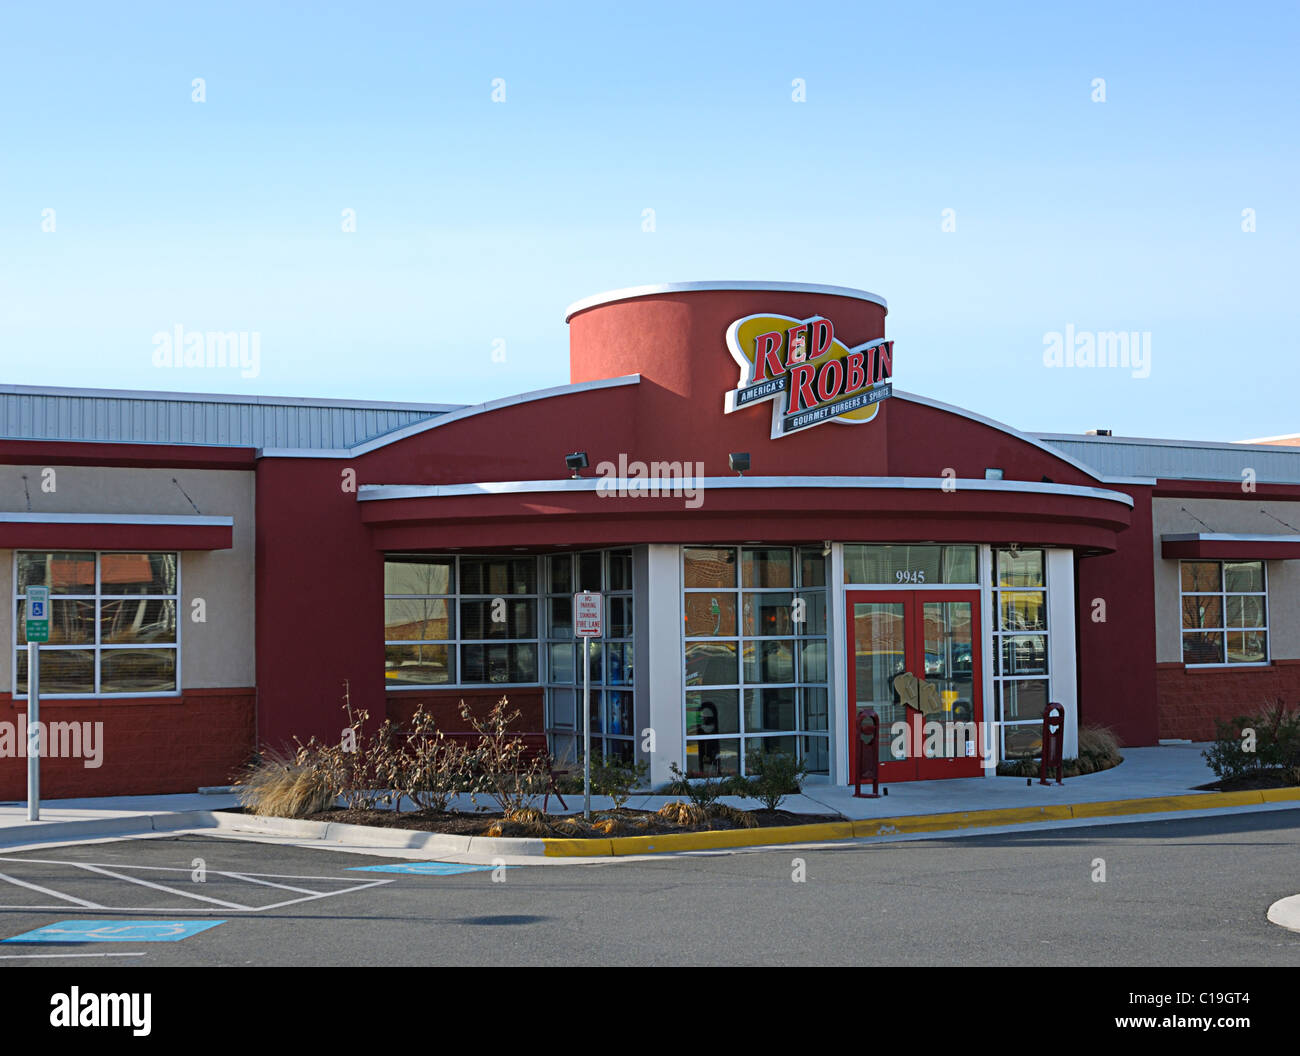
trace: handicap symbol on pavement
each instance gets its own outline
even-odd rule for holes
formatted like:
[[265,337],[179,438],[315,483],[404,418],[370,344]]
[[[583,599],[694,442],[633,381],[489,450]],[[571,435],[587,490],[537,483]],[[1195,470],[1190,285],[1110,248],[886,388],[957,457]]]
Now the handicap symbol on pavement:
[[440,862],[415,862],[378,865],[363,867],[350,867],[348,871],[367,871],[440,876],[482,871],[490,871],[496,867],[485,865],[475,865]]
[[71,920],[58,922],[29,932],[1,940],[5,943],[73,943],[96,942],[171,942],[180,940],[221,924],[226,921],[111,921]]

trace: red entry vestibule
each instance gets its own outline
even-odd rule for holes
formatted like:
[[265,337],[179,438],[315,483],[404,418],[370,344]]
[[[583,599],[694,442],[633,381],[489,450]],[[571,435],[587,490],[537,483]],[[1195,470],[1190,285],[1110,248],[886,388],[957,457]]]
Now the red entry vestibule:
[[[847,591],[848,727],[856,741],[850,753],[851,781],[858,780],[857,722],[863,709],[874,708],[880,720],[879,749],[881,781],[894,781],[983,776],[983,764],[979,734],[984,722],[980,641],[980,596],[978,590]],[[907,737],[900,742],[898,723],[906,723]],[[904,676],[915,675],[915,687]]]

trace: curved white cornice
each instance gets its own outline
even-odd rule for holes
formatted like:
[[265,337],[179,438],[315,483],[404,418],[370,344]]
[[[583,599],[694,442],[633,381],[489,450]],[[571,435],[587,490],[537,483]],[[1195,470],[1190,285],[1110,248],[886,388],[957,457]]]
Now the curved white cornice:
[[622,479],[595,477],[543,480],[487,482],[438,485],[360,485],[357,494],[358,501],[385,501],[501,494],[663,490],[686,484],[707,490],[744,489],[794,489],[801,488],[859,490],[892,489],[958,492],[967,491],[1037,494],[1098,499],[1133,506],[1135,501],[1126,493],[1094,487],[1030,481],[946,478],[829,476],[711,477],[698,478],[666,476],[654,478],[635,477]]
[[576,301],[566,309],[565,318],[566,323],[576,314],[596,306],[628,299],[665,294],[704,291],[736,291],[791,292],[838,296],[867,301],[888,309],[887,301],[880,295],[859,289],[832,285],[779,282],[747,281],[702,281],[644,285],[608,291]]

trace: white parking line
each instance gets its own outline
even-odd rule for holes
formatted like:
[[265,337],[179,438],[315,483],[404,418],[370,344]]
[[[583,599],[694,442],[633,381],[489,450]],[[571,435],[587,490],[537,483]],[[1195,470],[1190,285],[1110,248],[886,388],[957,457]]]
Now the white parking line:
[[223,872],[216,874],[228,877],[276,888],[294,891],[310,895],[319,895],[319,891],[285,884],[273,883],[267,880],[244,874],[229,872]]
[[[247,913],[264,912],[332,896],[346,894],[393,883],[392,878],[358,882],[352,877],[286,874],[253,874],[208,869],[209,874],[269,887],[302,893],[305,897],[292,899],[264,906],[249,906],[210,897],[141,878],[126,875],[116,870],[145,870],[161,872],[192,873],[190,868],[111,863],[90,863],[61,860],[0,857],[0,862],[59,865],[102,874],[129,883],[208,903],[215,907],[169,908],[165,912],[195,914],[236,911]],[[124,914],[147,913],[153,914],[163,911],[158,907],[127,907],[105,906],[32,883],[0,872],[0,881],[5,881],[89,908]],[[324,891],[278,882],[285,880],[321,881],[331,883],[347,883],[348,887]],[[0,911],[23,912],[56,910],[66,908],[62,906],[38,906],[0,905]]]
[[74,903],[86,908],[95,909],[102,909],[107,908],[93,902],[81,899],[70,895],[66,895],[54,890],[13,877],[0,872],[0,879],[14,884]]
[[249,906],[192,893],[143,879],[131,877],[99,866],[80,863],[68,863],[85,870],[91,871],[123,880],[127,882],[167,892],[182,897],[189,898],[234,910],[247,911],[253,908]]
[[144,951],[136,952],[108,952],[86,953],[50,953],[34,954],[0,955],[0,959],[64,958],[116,957],[146,956]]
[[255,911],[260,912],[284,907],[331,896],[348,893],[393,882],[389,879],[384,881],[374,881],[362,884],[340,891],[323,892],[304,898],[291,900],[267,906],[260,907]]

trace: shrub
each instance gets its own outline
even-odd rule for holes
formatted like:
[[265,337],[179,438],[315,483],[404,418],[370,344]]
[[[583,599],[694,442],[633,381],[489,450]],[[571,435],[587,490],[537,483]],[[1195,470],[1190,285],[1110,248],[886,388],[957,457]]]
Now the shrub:
[[237,782],[239,800],[249,813],[261,816],[300,818],[328,809],[334,805],[336,796],[328,776],[304,746],[290,759],[268,751],[265,758],[250,764]]
[[663,805],[655,814],[672,824],[687,828],[699,828],[707,825],[709,815],[706,807],[697,803],[687,803],[679,801]]
[[[1062,760],[1062,775],[1067,778],[1101,771],[1114,767],[1123,761],[1116,735],[1107,726],[1085,725],[1078,728],[1078,756]],[[1041,757],[1027,757],[998,761],[996,772],[999,776],[1038,777],[1041,772]]]
[[[648,772],[648,764],[643,761],[627,761],[616,757],[603,755],[598,758],[593,758],[591,770],[591,789],[594,794],[606,796],[613,800],[615,809],[621,809],[635,790],[643,783]],[[583,767],[580,760],[576,769],[578,794],[583,791]]]
[[690,803],[706,809],[731,787],[731,779],[707,778],[691,780],[675,763],[670,763],[670,769],[673,779],[668,786],[668,794],[685,797]]
[[521,715],[520,710],[509,711],[508,698],[502,697],[490,710],[485,720],[477,719],[463,700],[460,705],[462,719],[479,735],[478,744],[469,751],[467,761],[471,775],[469,790],[477,804],[477,795],[483,794],[495,801],[503,814],[510,815],[532,806],[533,802],[547,790],[549,775],[549,758],[543,753],[529,757],[526,743],[518,734],[510,732],[510,728]]
[[768,811],[776,811],[786,796],[800,793],[803,779],[807,772],[806,765],[790,754],[781,752],[767,752],[760,749],[751,751],[747,758],[747,769],[752,776],[747,784],[747,794],[753,798],[760,800]]
[[1281,698],[1268,702],[1256,716],[1238,716],[1230,720],[1216,720],[1216,740],[1203,754],[1212,769],[1221,780],[1255,776],[1266,771],[1281,770],[1289,782],[1300,784],[1300,710],[1289,708]]
[[432,716],[420,705],[412,718],[410,735],[402,746],[394,748],[386,757],[385,777],[387,786],[393,789],[398,810],[403,796],[410,799],[417,809],[445,812],[452,798],[458,793],[471,790],[471,753],[463,743],[448,737],[438,728]]
[[1095,762],[1105,764],[1096,768],[1103,769],[1115,766],[1121,761],[1118,738],[1109,727],[1093,725],[1082,725],[1078,731],[1078,755],[1081,762],[1086,758]]

